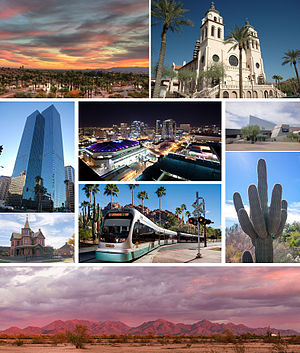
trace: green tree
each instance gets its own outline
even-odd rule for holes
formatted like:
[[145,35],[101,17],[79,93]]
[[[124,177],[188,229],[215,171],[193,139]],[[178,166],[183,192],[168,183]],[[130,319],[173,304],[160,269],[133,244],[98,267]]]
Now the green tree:
[[112,209],[113,200],[113,196],[114,196],[118,197],[119,189],[117,185],[115,184],[107,184],[104,190],[104,194],[105,196],[109,196],[110,194],[111,198],[111,207]]
[[80,349],[84,348],[84,344],[88,342],[90,338],[89,334],[88,333],[88,327],[86,326],[80,325],[76,325],[74,331],[74,332],[67,331],[66,333],[66,337],[67,341],[68,342],[72,344],[77,348],[75,349]]
[[231,37],[226,40],[225,43],[234,43],[230,50],[233,50],[237,48],[239,49],[239,97],[243,99],[243,82],[242,67],[243,55],[243,51],[246,47],[247,42],[249,37],[248,29],[247,25],[240,28],[236,25],[235,25],[232,32],[229,30]]
[[[279,75],[273,75],[272,78],[273,79],[275,80],[276,85],[278,89],[280,89],[279,85],[280,81],[284,78]],[[278,94],[276,90],[276,97],[278,97]]]
[[142,200],[142,213],[144,213],[144,201],[145,199],[149,199],[149,197],[146,191],[142,191],[138,193],[137,197]]
[[163,71],[165,53],[167,40],[167,33],[169,29],[173,32],[176,31],[179,35],[182,30],[182,26],[185,25],[189,26],[194,24],[190,20],[185,18],[184,14],[190,11],[183,8],[183,4],[181,1],[169,0],[158,0],[156,1],[152,0],[152,8],[151,13],[152,17],[156,18],[158,21],[152,24],[155,25],[162,22],[163,27],[161,35],[161,44],[157,72],[153,95],[154,99],[159,97],[160,86],[162,77],[162,69]]
[[162,186],[158,188],[155,192],[157,195],[159,199],[159,224],[161,224],[161,201],[162,197],[166,195],[166,189]]
[[298,71],[297,66],[297,62],[300,62],[300,50],[288,50],[288,51],[283,54],[285,54],[282,59],[284,60],[282,63],[282,65],[290,64],[292,66],[293,64],[295,71],[298,84],[298,93],[300,93],[300,80]]
[[188,210],[187,209],[185,204],[183,204],[180,206],[182,217],[182,224],[184,224],[184,215],[185,217],[184,211]]
[[250,125],[243,127],[241,130],[242,135],[244,138],[248,138],[251,139],[251,143],[255,143],[256,136],[260,133],[260,129],[258,125]]
[[204,74],[204,77],[210,81],[212,86],[219,85],[219,96],[220,98],[220,93],[221,83],[225,76],[226,69],[224,64],[219,62],[217,63],[213,63],[207,70]]
[[134,207],[134,189],[137,187],[139,187],[139,184],[129,184],[129,187],[132,192],[132,204]]
[[[193,80],[195,80],[196,76],[196,72],[193,72],[187,69],[182,69],[178,71],[178,80],[183,83],[181,84],[183,85],[182,90],[184,93],[186,90],[186,86]],[[190,92],[189,90],[188,92]]]
[[90,199],[90,206],[92,203],[92,193],[93,185],[91,184],[85,184],[82,189],[84,192],[87,198]]

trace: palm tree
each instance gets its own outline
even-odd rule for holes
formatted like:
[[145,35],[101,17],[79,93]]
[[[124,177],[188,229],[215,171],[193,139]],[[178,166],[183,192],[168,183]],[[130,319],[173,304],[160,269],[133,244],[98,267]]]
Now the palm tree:
[[[191,214],[188,210],[185,212],[185,216],[187,217],[187,220],[190,218]],[[188,232],[189,230],[190,226],[188,222],[187,221],[188,225]]]
[[179,207],[178,206],[175,210],[175,214],[177,217],[179,223],[179,216],[182,212],[181,208]]
[[249,37],[248,29],[247,25],[240,28],[236,25],[235,24],[233,31],[228,31],[231,35],[231,37],[226,40],[225,43],[234,43],[230,50],[238,48],[239,50],[239,97],[243,99],[243,85],[242,66],[242,57],[243,59],[242,53],[243,51],[246,47],[247,41]]
[[105,196],[109,196],[110,194],[111,198],[111,207],[112,209],[113,200],[113,196],[118,196],[119,190],[118,186],[115,184],[107,184],[105,188],[104,193]]
[[185,204],[183,204],[180,206],[182,217],[182,224],[184,224],[184,211],[187,209]]
[[[284,78],[279,75],[274,75],[273,74],[272,79],[274,79],[278,89],[279,89],[279,82]],[[276,92],[276,98],[278,95],[277,90]]]
[[158,188],[155,193],[156,193],[159,199],[159,224],[161,224],[161,201],[162,197],[166,195],[166,189],[162,186]]
[[144,201],[145,199],[149,199],[149,197],[146,191],[142,191],[138,193],[137,197],[142,200],[142,213],[144,213]]
[[139,187],[139,184],[130,184],[129,187],[132,192],[132,205],[134,205],[134,189],[137,187]]
[[161,45],[160,50],[159,59],[153,96],[155,98],[159,98],[159,93],[162,76],[162,71],[164,64],[165,51],[166,47],[167,35],[168,30],[171,29],[172,32],[176,31],[179,35],[182,30],[182,25],[187,25],[189,26],[194,24],[188,19],[184,18],[185,13],[190,11],[182,8],[184,4],[180,1],[172,0],[158,0],[156,1],[152,0],[152,6],[151,15],[159,20],[155,23],[153,25],[160,23],[162,23],[163,27],[161,35]]
[[91,206],[91,202],[92,194],[93,184],[85,184],[82,188],[82,189],[85,193],[86,197],[90,199],[90,204]]
[[285,55],[283,56],[284,62],[283,60],[282,65],[285,65],[289,63],[292,67],[293,64],[295,70],[298,83],[298,92],[300,92],[300,80],[296,64],[298,63],[296,62],[300,62],[300,50],[289,50],[289,51],[284,53]]

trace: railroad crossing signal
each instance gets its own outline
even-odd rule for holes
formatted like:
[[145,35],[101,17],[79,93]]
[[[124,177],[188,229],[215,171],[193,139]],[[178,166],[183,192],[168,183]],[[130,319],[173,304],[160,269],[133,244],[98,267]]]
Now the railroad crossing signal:
[[198,223],[203,225],[207,225],[213,223],[210,219],[207,219],[202,216],[198,217],[190,217],[188,220],[189,224],[197,225]]

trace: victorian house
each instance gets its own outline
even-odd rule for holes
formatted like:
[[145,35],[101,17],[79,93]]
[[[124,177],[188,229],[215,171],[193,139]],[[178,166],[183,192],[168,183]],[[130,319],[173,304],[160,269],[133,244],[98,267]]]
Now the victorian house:
[[10,256],[27,256],[31,257],[44,256],[46,248],[45,245],[45,237],[40,228],[37,232],[33,232],[30,227],[28,221],[28,217],[26,217],[26,221],[24,226],[21,230],[21,233],[13,233],[10,239],[11,243],[10,252]]

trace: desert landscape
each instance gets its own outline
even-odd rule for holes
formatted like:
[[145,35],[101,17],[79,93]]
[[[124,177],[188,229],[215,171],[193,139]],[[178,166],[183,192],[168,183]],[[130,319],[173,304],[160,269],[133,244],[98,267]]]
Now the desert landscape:
[[171,351],[175,353],[189,352],[206,353],[288,353],[288,352],[292,353],[300,352],[300,345],[293,344],[271,343],[260,342],[230,343],[204,342],[196,343],[191,343],[189,339],[180,343],[174,343],[174,338],[172,338],[170,343],[165,343],[160,340],[162,339],[153,339],[147,343],[118,343],[108,342],[87,344],[81,349],[76,349],[74,345],[66,343],[54,345],[55,344],[34,344],[30,343],[19,346],[12,345],[12,343],[6,342],[0,344],[0,352],[6,352],[15,353],[19,352],[28,353],[38,353],[46,351],[50,353],[90,352],[91,353],[113,353],[117,352],[130,353],[141,352],[148,353],[157,352],[166,353]]

